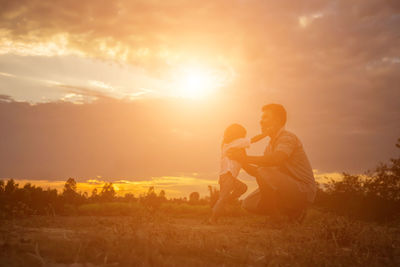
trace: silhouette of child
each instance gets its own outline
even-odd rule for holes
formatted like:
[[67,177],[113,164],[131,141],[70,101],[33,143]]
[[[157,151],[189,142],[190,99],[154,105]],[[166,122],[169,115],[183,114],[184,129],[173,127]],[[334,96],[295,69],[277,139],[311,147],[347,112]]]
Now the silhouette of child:
[[243,149],[243,151],[250,146],[251,143],[254,143],[264,138],[266,136],[262,134],[252,137],[254,138],[246,138],[246,130],[241,124],[232,124],[226,128],[221,146],[221,158],[219,178],[220,191],[218,200],[217,201],[213,208],[211,218],[209,219],[209,223],[216,223],[227,203],[230,201],[238,198],[247,191],[247,185],[238,179],[237,177],[241,168],[241,164],[235,160],[231,160],[227,155],[227,151],[231,149]]

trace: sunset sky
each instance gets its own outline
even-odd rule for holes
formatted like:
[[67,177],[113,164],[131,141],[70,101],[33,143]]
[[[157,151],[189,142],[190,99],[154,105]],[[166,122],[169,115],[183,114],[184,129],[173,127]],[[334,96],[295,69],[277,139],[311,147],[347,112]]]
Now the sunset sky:
[[[397,154],[394,144],[400,134],[400,0],[336,0],[226,1],[88,0],[76,1],[58,0],[0,1],[0,179],[12,178],[60,188],[67,177],[75,177],[85,189],[111,180],[126,191],[138,193],[150,186],[167,190],[167,196],[184,196],[193,191],[206,192],[208,183],[216,185],[221,137],[226,126],[235,122],[244,124],[250,137],[258,133],[262,105],[270,103],[282,103],[288,111],[287,129],[300,136],[317,176],[345,171],[360,174]],[[264,140],[250,149],[249,153],[260,154],[269,140]],[[242,173],[240,178],[254,186],[254,180]]]

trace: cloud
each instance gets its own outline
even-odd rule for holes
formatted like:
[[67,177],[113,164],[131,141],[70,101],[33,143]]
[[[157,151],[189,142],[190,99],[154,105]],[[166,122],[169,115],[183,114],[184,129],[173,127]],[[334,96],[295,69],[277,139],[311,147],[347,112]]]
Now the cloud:
[[116,98],[109,93],[99,91],[99,90],[78,86],[63,84],[56,84],[56,85],[64,90],[69,93],[75,94],[82,95],[93,98],[94,100],[101,99],[114,99]]
[[[97,1],[24,1],[13,1],[2,1],[0,15],[0,53],[23,55],[19,68],[29,61],[28,55],[44,56],[69,55],[123,62],[144,70],[152,77],[164,82],[168,80],[176,66],[185,66],[194,62],[236,74],[233,82],[221,90],[215,98],[208,101],[211,108],[203,113],[194,111],[193,103],[172,105],[149,100],[154,106],[141,103],[116,107],[121,102],[111,99],[109,104],[92,103],[78,107],[62,104],[55,106],[51,104],[38,105],[32,115],[23,110],[32,110],[21,104],[12,103],[6,107],[20,111],[2,122],[7,131],[1,131],[10,155],[1,157],[10,165],[1,171],[5,174],[56,176],[65,171],[87,175],[97,175],[96,168],[103,174],[123,176],[157,172],[148,162],[157,161],[159,169],[158,176],[180,169],[191,172],[201,169],[209,171],[217,168],[211,155],[216,155],[220,133],[225,125],[235,121],[247,123],[252,131],[256,132],[260,107],[267,102],[280,102],[288,109],[290,129],[300,136],[315,167],[329,172],[354,170],[360,171],[393,154],[393,145],[400,134],[398,101],[400,94],[398,88],[400,73],[399,67],[400,43],[398,32],[400,25],[400,1],[359,0],[311,1],[284,0],[280,1],[203,1]],[[84,84],[47,77],[62,84],[58,86],[62,93],[105,98],[111,97],[104,85],[93,88]],[[47,158],[53,159],[57,147],[67,155],[67,164],[60,157],[48,173],[39,168]],[[36,158],[36,152],[41,150],[42,134],[31,125],[46,125],[44,131],[54,148],[46,147],[48,153]],[[149,92],[141,89],[156,91],[158,84],[142,84],[125,95],[135,98]],[[99,81],[114,88],[114,84],[97,77],[84,77],[86,81]],[[24,171],[18,169],[14,162],[27,163]],[[78,153],[71,146],[76,143],[86,152]],[[35,135],[24,136],[27,128]],[[3,66],[1,72],[14,74]],[[62,123],[51,117],[60,108],[56,116]],[[25,147],[29,152],[25,154],[18,154]],[[109,137],[116,136],[117,146]],[[176,154],[165,159],[171,150]],[[93,161],[88,166],[81,162]],[[132,118],[125,114],[136,114]]]
[[[17,1],[4,3],[1,13],[0,26],[2,30],[0,46],[4,48],[4,53],[20,53],[37,55],[35,46],[52,55],[69,53],[89,57],[119,61],[142,67],[154,75],[167,78],[172,67],[190,62],[200,62],[216,68],[231,69],[240,74],[232,90],[244,93],[241,88],[252,88],[255,94],[275,88],[281,92],[292,93],[295,89],[318,95],[317,90],[325,90],[327,99],[335,94],[320,87],[342,86],[355,80],[368,79],[372,73],[364,69],[368,64],[382,59],[399,57],[400,47],[397,30],[400,25],[399,7],[395,1],[364,0],[308,1],[304,4],[294,0],[277,1],[196,1],[184,2],[176,0],[168,1],[121,0],[100,2],[95,0],[73,3],[69,1]],[[30,47],[19,48],[19,43]],[[389,67],[397,72],[396,66]],[[45,44],[56,47],[50,49]]]
[[[216,180],[218,170],[220,141],[225,127],[234,121],[245,126],[250,137],[259,132],[258,120],[260,110],[251,103],[226,102],[226,98],[215,102],[207,101],[207,105],[194,101],[181,101],[177,99],[142,99],[134,102],[115,99],[110,99],[77,105],[67,102],[54,102],[31,105],[25,102],[17,102],[8,97],[3,97],[4,101],[0,101],[0,124],[3,129],[0,133],[1,150],[0,155],[1,168],[0,177],[28,179],[64,180],[68,177],[81,177],[85,179],[99,176],[114,180],[136,180],[142,177],[194,177],[207,180]],[[312,113],[302,110],[289,110],[290,129],[298,135],[302,141],[313,166],[325,172],[345,171],[360,172],[376,166],[377,162],[387,160],[395,151],[394,143],[398,137],[398,125],[394,119],[378,122],[367,120],[358,122],[360,115],[356,115],[353,119],[341,119],[337,125],[328,120],[320,124],[318,116],[326,116],[322,113]],[[260,155],[265,147],[267,141],[258,143],[249,151],[250,155]],[[351,121],[357,121],[357,127]]]
[[0,95],[0,101],[7,102],[14,102],[14,99],[11,97],[7,95]]
[[0,71],[0,75],[6,77],[12,77],[12,78],[17,76],[14,75],[9,73],[1,72]]
[[[94,0],[72,3],[68,1],[37,1],[16,1],[2,4],[1,21],[3,48],[7,44],[24,44],[31,47],[18,48],[22,51],[37,51],[33,47],[43,47],[41,51],[54,55],[57,51],[78,51],[86,55],[101,58],[109,58],[142,65],[163,66],[186,57],[201,58],[213,62],[216,54],[232,64],[243,64],[245,60],[252,60],[266,58],[282,71],[282,64],[309,61],[305,57],[312,53],[325,52],[324,56],[332,60],[337,59],[332,49],[336,48],[349,55],[367,52],[357,49],[367,45],[364,41],[368,39],[368,50],[376,56],[390,52],[398,52],[396,45],[398,41],[395,34],[399,21],[398,16],[398,5],[392,0],[385,4],[375,0],[359,1],[355,0],[327,1],[310,1],[301,4],[294,0],[274,2],[270,1],[192,1],[188,2],[176,1],[127,1],[123,0],[98,2]],[[384,44],[387,48],[387,41],[391,41],[390,50],[381,51],[377,49]],[[308,25],[306,31],[299,29],[299,20]],[[44,44],[53,44],[54,48],[49,48]]]

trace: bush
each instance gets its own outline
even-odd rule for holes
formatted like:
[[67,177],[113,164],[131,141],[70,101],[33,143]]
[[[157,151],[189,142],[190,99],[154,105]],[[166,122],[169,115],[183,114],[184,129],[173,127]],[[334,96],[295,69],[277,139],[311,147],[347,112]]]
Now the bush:
[[[316,204],[324,208],[337,213],[361,219],[380,221],[394,220],[400,213],[400,157],[395,159],[391,159],[389,164],[381,164],[373,171],[366,172],[366,175],[351,175],[343,172],[343,178],[337,181],[331,180],[325,187],[318,190]],[[396,146],[400,149],[400,138]]]

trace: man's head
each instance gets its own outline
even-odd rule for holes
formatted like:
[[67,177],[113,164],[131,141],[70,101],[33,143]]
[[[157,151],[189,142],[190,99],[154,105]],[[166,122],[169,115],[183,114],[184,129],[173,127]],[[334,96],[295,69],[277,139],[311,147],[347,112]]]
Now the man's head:
[[284,107],[282,105],[278,104],[269,104],[264,106],[263,105],[262,112],[263,112],[262,117],[260,122],[262,133],[266,134],[270,136],[274,135],[281,127],[285,126],[287,117],[286,111]]

